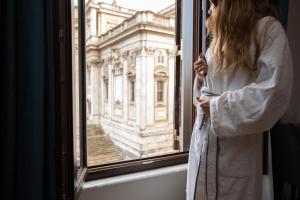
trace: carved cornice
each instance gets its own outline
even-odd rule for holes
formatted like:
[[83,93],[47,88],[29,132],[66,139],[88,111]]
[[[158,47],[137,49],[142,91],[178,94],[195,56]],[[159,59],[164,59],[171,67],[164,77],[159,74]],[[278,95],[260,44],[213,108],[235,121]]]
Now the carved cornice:
[[129,55],[130,55],[130,51],[128,50],[126,51],[125,51],[121,53],[122,57],[124,60],[128,59]]
[[176,53],[174,49],[168,49],[167,52],[168,57],[172,57],[172,58],[176,56]]
[[120,62],[121,56],[120,50],[116,48],[112,48],[111,51],[111,55],[110,59],[111,57],[111,62],[114,63]]
[[88,68],[93,67],[100,67],[102,62],[100,61],[102,60],[98,59],[94,58],[95,59],[92,59],[88,61],[87,62],[87,66]]
[[112,70],[112,71],[114,74],[115,75],[122,75],[123,73],[123,66],[121,62],[118,62],[114,63]]
[[134,55],[141,55],[143,52],[143,48],[142,47],[138,47],[136,48],[135,48],[131,50],[133,56]]
[[150,56],[154,55],[155,51],[155,49],[153,48],[148,47],[144,47],[145,53],[146,55]]

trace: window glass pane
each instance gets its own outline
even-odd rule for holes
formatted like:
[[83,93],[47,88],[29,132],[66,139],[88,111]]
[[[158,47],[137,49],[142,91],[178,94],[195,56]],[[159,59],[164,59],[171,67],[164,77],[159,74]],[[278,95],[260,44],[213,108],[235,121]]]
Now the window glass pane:
[[108,100],[108,93],[109,95],[108,91],[109,93],[108,88],[108,81],[106,80],[104,80],[104,85],[105,89],[104,87],[105,91],[105,100]]
[[175,0],[86,0],[86,62],[87,92],[86,96],[89,107],[87,114],[87,135],[88,165],[91,166],[150,157],[160,155],[181,152],[181,142],[174,127],[175,47]]
[[135,101],[135,82],[133,81],[131,81],[131,98],[130,96],[131,102],[133,102]]
[[157,84],[157,101],[162,102],[163,101],[164,87],[164,82],[162,81],[158,81]]

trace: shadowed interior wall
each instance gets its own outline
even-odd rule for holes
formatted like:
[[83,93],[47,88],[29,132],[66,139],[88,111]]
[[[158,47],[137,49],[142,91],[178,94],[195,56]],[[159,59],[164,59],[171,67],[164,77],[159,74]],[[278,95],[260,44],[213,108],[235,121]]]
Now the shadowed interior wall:
[[292,99],[290,105],[291,105],[287,114],[284,119],[284,121],[289,122],[296,123],[300,123],[300,103],[299,105],[300,99],[300,78],[299,80],[300,72],[300,59],[299,55],[300,41],[299,34],[300,36],[300,30],[299,23],[300,15],[299,11],[300,5],[300,1],[298,0],[290,0],[289,10],[288,25],[287,31],[288,35],[289,42],[292,54],[294,69],[293,90],[293,94]]
[[[109,200],[116,200],[120,199],[129,200],[181,200],[185,199],[186,170],[186,165],[182,165],[169,168],[165,168],[154,170],[149,170],[153,172],[142,172],[129,175],[120,176],[116,178],[111,178],[104,180],[98,180],[90,182],[85,184],[80,200],[98,200],[102,199]],[[159,175],[163,170],[165,174]],[[167,171],[174,171],[170,173]],[[116,184],[115,179],[117,182]]]

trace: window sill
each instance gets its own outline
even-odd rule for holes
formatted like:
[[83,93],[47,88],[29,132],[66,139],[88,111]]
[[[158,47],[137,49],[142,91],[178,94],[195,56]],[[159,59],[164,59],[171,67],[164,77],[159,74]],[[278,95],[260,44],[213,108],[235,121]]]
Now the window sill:
[[117,176],[145,171],[157,169],[161,169],[165,167],[172,166],[177,166],[181,164],[186,164],[188,161],[188,152],[180,152],[182,153],[177,153],[159,156],[156,157],[144,158],[136,160],[132,160],[120,162],[112,164],[107,164],[96,166],[89,167],[88,170],[87,180],[89,181],[102,179]]
[[187,164],[182,164],[178,165],[166,167],[150,170],[122,175],[106,178],[95,180],[89,181],[84,184],[83,187],[84,191],[86,189],[88,190],[94,188],[99,188],[111,186],[120,184],[125,183],[137,181],[160,176],[171,174],[174,174],[180,172],[185,172],[187,168]]

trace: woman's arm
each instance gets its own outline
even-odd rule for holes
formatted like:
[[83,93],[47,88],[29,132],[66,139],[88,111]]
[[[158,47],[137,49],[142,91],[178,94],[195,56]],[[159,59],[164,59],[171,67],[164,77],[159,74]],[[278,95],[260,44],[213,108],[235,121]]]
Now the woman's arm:
[[197,97],[200,97],[201,95],[201,87],[203,86],[203,82],[204,76],[206,76],[208,69],[207,63],[204,55],[200,54],[197,61],[195,62],[193,67],[196,75],[194,80],[193,89],[193,103],[196,107],[198,103]]
[[278,21],[274,21],[270,27],[266,37],[265,44],[258,59],[258,77],[255,83],[250,84],[239,90],[224,92],[221,96],[212,98],[210,102],[210,111],[212,126],[215,135],[222,137],[228,137],[247,134],[262,132],[271,128],[280,118],[286,111],[288,107],[291,94],[292,82],[292,62],[287,37],[282,27]]

